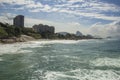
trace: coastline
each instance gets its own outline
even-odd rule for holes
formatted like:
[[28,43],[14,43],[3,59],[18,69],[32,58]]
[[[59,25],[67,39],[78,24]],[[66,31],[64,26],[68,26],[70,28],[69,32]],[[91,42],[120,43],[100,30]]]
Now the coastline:
[[84,39],[86,38],[81,39],[83,38],[79,39],[57,39],[59,38],[55,39],[46,39],[40,38],[42,39],[36,39],[33,37],[26,35],[22,35],[19,37],[14,37],[2,39],[0,39],[0,44],[9,44],[21,42],[26,42],[30,41],[43,40],[77,40],[75,41],[80,40],[84,40],[97,39],[103,39],[101,38],[88,38]]
[[[40,24],[37,26],[39,28],[35,29],[37,28],[33,29],[35,28],[18,27],[17,27],[13,25],[7,24],[0,22],[0,43],[5,44],[7,44],[19,42],[26,42],[40,39],[49,40],[81,40],[85,39],[83,40],[94,39],[102,39],[100,38],[95,38],[94,36],[87,34],[89,35],[84,35],[80,32],[78,30],[76,34],[72,33],[65,32],[67,33],[63,34],[63,32],[59,33],[55,33],[53,28],[53,26],[51,30],[51,26]],[[42,29],[47,28],[48,28],[48,32],[47,29],[45,31]],[[43,31],[44,32],[40,32],[39,29]],[[51,31],[52,29],[52,33]],[[39,31],[36,31],[37,30]]]

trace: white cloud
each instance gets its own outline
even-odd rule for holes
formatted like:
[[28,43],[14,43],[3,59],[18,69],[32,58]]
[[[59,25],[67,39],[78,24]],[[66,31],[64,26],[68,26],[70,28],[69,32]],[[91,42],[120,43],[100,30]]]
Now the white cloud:
[[[36,5],[36,9],[34,5],[34,9],[33,6],[31,6],[33,9],[28,10],[31,12],[41,12],[39,11],[49,12],[56,11],[56,8],[53,8],[52,10],[51,6],[47,5],[42,5],[41,3],[41,7],[39,6],[38,8]],[[29,6],[28,5],[28,7],[29,7]]]
[[59,10],[59,8],[51,8],[51,11],[54,12],[58,12]]
[[30,18],[26,17],[25,20],[25,26],[30,27],[31,27],[35,24],[42,24],[40,23],[45,24],[52,26],[56,27],[55,28],[55,31],[58,32],[62,32],[66,31],[67,32],[74,33],[79,30],[84,33],[86,32],[84,32],[86,28],[82,27],[83,26],[79,23],[75,22],[67,23],[63,23],[51,21],[38,19]]
[[[29,11],[33,12],[37,12],[41,11],[48,12],[58,12],[71,14],[76,15],[82,16],[90,18],[94,18],[106,20],[110,20],[115,21],[120,19],[120,17],[112,16],[108,16],[104,14],[102,14],[99,12],[106,11],[118,11],[116,12],[120,11],[120,7],[116,6],[117,5],[105,3],[92,1],[86,2],[83,0],[69,0],[67,3],[58,5],[58,4],[53,6],[45,5],[43,5],[43,8],[39,8],[31,10]],[[76,2],[83,2],[82,5],[74,5],[72,4]],[[87,8],[82,8],[85,7]],[[70,10],[71,9],[73,10]]]
[[1,13],[0,20],[0,22],[12,24],[13,23],[13,19],[15,15],[16,17],[16,14],[6,13]]
[[114,4],[110,4],[101,2],[94,2],[96,3],[92,3],[88,4],[92,7],[88,9],[93,10],[94,10],[102,12],[103,11],[109,12],[107,11],[115,12],[119,12],[120,11],[120,7]]
[[[61,12],[72,14],[86,17],[93,18],[101,19],[106,20],[114,20],[112,21],[119,20],[120,18],[120,17],[116,16],[118,17],[114,16],[110,16],[109,14],[109,16],[103,13],[106,12],[110,12],[108,11],[113,12],[119,12],[120,11],[120,7],[114,4],[110,4],[101,2],[97,0],[87,0],[89,1],[81,0],[69,0],[68,3],[67,3],[60,5],[54,5],[56,6],[60,8],[62,8],[58,11]],[[81,4],[77,5],[79,4],[73,5],[73,4],[77,2],[81,2]]]
[[25,4],[30,3],[30,0],[29,1],[27,0],[28,1],[24,0],[0,0],[0,3],[4,3],[13,4],[17,4],[21,5]]
[[33,3],[28,3],[30,4],[25,6],[28,8],[42,8],[44,6],[40,3],[31,2]]
[[[31,27],[36,24],[44,24],[52,26],[55,26],[55,31],[58,32],[62,32],[66,31],[67,32],[74,33],[79,30],[84,33],[83,31],[86,29],[83,27],[82,26],[80,23],[74,22],[64,23],[51,21],[42,19],[38,19],[27,17],[25,17],[25,27]],[[9,23],[9,24],[13,24],[13,18],[18,14],[5,13],[7,14],[3,13],[1,17],[0,15],[0,22]]]
[[37,9],[32,9],[28,11],[30,12],[40,12],[40,9],[38,7]]
[[[46,24],[51,26],[55,26],[56,32],[66,32],[64,31],[74,33],[77,31],[79,31],[85,34],[89,34],[89,33],[93,35],[96,35],[104,37],[109,36],[120,36],[120,21],[115,21],[109,24],[106,24],[104,25],[101,23],[100,22],[92,25],[89,29],[82,26],[83,25],[77,22],[73,22],[65,23],[56,22],[47,20],[36,19],[27,17],[25,17],[25,26],[27,27],[31,27],[35,24]],[[17,14],[5,13],[7,14],[2,14],[2,16],[0,16],[0,22],[4,22],[12,24],[13,23],[13,19],[16,15]]]
[[[56,0],[56,5],[55,3],[54,5],[50,5],[46,4],[44,5],[39,2],[36,3],[34,0],[0,0],[0,3],[8,3],[13,5],[15,4],[20,5],[24,5],[24,8],[23,7],[18,9],[18,10],[23,9],[25,8],[29,10],[27,11],[34,12],[41,12],[39,11],[48,12],[55,12],[66,13],[76,15],[82,16],[90,18],[94,18],[106,20],[114,20],[112,21],[119,20],[120,18],[120,17],[112,16],[105,15],[104,12],[120,12],[120,7],[114,4],[100,2],[99,0],[86,0],[88,1],[84,0]],[[57,3],[61,3],[59,2],[65,2],[61,4],[57,4]],[[76,3],[80,2],[79,3],[81,4],[74,4]],[[53,1],[51,0],[50,0],[48,1]],[[45,0],[47,1],[49,0]]]
[[[65,13],[73,15],[78,15],[84,17],[100,19],[107,20],[116,21],[120,20],[120,16],[113,16],[107,15],[103,12],[120,12],[120,6],[118,6],[114,4],[100,2],[100,0],[56,0],[56,2],[57,3],[53,5],[45,4],[43,5],[42,3],[38,2],[37,3],[33,0],[0,0],[0,4],[3,3],[7,3],[13,5],[23,5],[23,6],[18,8],[14,8],[15,10],[19,10],[28,9],[28,11],[33,12],[41,12],[39,11],[48,12],[54,12]],[[25,20],[26,26],[32,26],[32,25],[41,23],[51,25],[56,26],[56,31],[59,32],[63,30],[63,31],[72,32],[76,32],[74,31],[79,30],[83,33],[86,33],[87,29],[82,27],[82,25],[78,23],[75,22],[63,23],[56,22],[56,23],[52,21],[36,19],[30,18],[26,18]],[[112,36],[119,35],[120,33],[120,24],[117,24],[120,22],[115,22],[113,23],[104,25],[101,23],[97,23],[92,26],[88,31],[95,35],[105,36],[112,35]],[[10,16],[14,16],[11,14],[8,14],[0,16],[0,20],[1,22],[5,22],[12,23],[12,21]],[[63,2],[62,4],[56,4],[59,3],[60,3]],[[80,4],[74,4],[76,3],[82,3]],[[44,0],[44,1],[48,1],[48,0]],[[49,1],[53,1],[51,0],[49,0]]]
[[111,16],[107,16],[103,14],[93,13],[88,13],[90,12],[87,13],[83,12],[73,11],[62,9],[64,10],[59,10],[59,12],[62,12],[76,15],[83,16],[91,18],[94,18],[106,20],[111,20],[115,21],[116,20],[120,20],[120,17]]
[[112,22],[113,23],[103,25],[102,23],[97,23],[93,25],[89,28],[89,33],[93,34],[94,35],[105,37],[110,36],[120,36],[120,21],[116,21]]
[[48,5],[46,5],[44,6],[46,10],[48,10],[52,8]]
[[71,4],[78,2],[85,2],[85,0],[68,0],[68,3],[73,3]]

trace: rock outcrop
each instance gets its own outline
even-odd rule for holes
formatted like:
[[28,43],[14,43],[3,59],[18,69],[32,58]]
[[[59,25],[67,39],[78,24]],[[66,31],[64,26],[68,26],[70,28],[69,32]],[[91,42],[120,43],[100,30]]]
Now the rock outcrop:
[[35,40],[33,37],[25,35],[21,35],[20,37],[13,37],[6,39],[0,39],[0,42],[3,43],[9,43],[22,42],[30,41]]

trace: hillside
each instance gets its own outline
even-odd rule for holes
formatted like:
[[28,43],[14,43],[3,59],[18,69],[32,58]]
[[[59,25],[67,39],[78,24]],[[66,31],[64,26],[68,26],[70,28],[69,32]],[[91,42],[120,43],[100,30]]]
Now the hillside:
[[[34,40],[32,38],[36,39],[40,39],[41,37],[41,35],[40,34],[35,32],[32,28],[24,28],[16,27],[12,25],[10,25],[6,23],[1,23],[0,21],[0,42],[17,42],[29,40],[28,37],[29,37],[31,41],[31,39]],[[22,36],[25,35],[27,36]]]

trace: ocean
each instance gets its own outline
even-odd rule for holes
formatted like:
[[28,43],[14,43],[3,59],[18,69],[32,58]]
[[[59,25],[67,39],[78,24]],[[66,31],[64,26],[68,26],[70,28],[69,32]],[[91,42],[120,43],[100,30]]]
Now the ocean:
[[105,39],[97,40],[92,39],[94,40],[41,40],[35,41],[25,42],[10,44],[0,44],[0,80],[120,80],[120,40],[118,39]]

